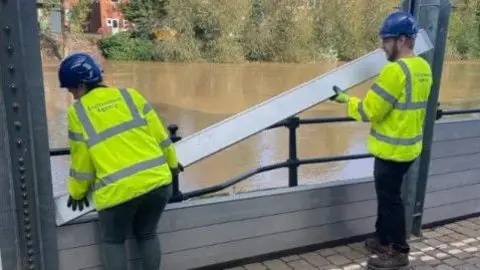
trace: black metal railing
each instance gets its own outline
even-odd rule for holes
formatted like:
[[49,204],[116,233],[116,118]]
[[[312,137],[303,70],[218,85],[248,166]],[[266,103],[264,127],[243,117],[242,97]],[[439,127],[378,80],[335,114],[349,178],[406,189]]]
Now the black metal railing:
[[[252,169],[242,174],[232,178],[222,183],[212,186],[184,193],[182,193],[179,187],[179,180],[177,175],[173,179],[173,195],[170,202],[178,202],[192,198],[214,193],[225,189],[243,181],[257,174],[282,168],[288,168],[288,177],[289,187],[293,187],[298,185],[298,166],[309,164],[314,164],[371,158],[373,155],[366,153],[334,156],[302,159],[299,159],[297,153],[297,128],[302,125],[347,122],[352,122],[356,120],[346,117],[310,118],[302,119],[296,116],[284,120],[267,128],[270,129],[281,127],[287,127],[289,134],[289,155],[286,161],[273,164]],[[444,116],[480,113],[480,109],[451,110],[445,111],[439,109],[437,112],[437,120]],[[177,135],[178,126],[174,124],[168,126],[172,143],[181,140],[181,137]],[[60,156],[69,154],[69,150],[65,148],[50,149],[50,156]]]

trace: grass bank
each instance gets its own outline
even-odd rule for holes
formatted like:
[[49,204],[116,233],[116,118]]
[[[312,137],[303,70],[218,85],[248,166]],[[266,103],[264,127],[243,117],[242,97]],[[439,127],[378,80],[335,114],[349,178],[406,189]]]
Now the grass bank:
[[[293,62],[346,61],[356,58],[377,47],[379,43],[378,30],[383,19],[401,1],[382,0],[214,0],[169,1],[165,0],[130,0],[123,8],[128,18],[139,26],[135,32],[126,32],[101,39],[98,46],[103,56],[113,60],[138,60],[188,62],[200,61],[230,63],[249,61]],[[480,0],[455,0],[456,9],[451,15],[446,56],[447,59],[477,59],[480,55]],[[169,34],[159,38],[158,32]]]

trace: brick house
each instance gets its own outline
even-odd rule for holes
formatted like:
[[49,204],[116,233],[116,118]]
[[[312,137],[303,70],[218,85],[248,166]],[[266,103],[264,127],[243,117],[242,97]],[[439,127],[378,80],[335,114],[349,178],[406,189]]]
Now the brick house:
[[123,15],[121,11],[120,4],[126,0],[95,0],[92,7],[92,10],[88,32],[100,34],[114,34],[127,29],[131,26],[129,22],[123,18]]
[[[121,10],[120,4],[128,0],[92,0],[91,13],[85,26],[86,28],[84,32],[104,35],[108,35],[117,33],[125,30],[131,27],[130,23],[124,19]],[[65,4],[66,14],[73,7],[74,7],[78,0],[65,0]]]

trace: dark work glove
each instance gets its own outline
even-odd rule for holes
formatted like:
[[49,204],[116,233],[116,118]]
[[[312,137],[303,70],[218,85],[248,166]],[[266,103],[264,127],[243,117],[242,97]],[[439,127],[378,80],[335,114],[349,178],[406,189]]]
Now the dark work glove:
[[183,173],[184,169],[183,165],[179,162],[178,163],[178,168],[181,173],[182,171]]
[[89,203],[87,197],[81,198],[83,199],[77,200],[73,199],[70,195],[67,202],[67,207],[72,208],[73,212],[74,211],[77,209],[77,205],[78,206],[79,211],[82,211],[85,204],[85,207],[89,207]]
[[442,118],[443,110],[439,108],[440,106],[440,102],[438,102],[437,105],[436,116],[436,120],[438,120]]
[[330,100],[335,101],[339,103],[347,103],[349,99],[349,95],[342,91],[338,86],[334,85],[333,88],[333,89],[336,94],[329,98]]
[[185,171],[184,170],[184,169],[183,165],[179,162],[178,163],[178,167],[174,169],[171,169],[172,174],[177,175],[181,172]]

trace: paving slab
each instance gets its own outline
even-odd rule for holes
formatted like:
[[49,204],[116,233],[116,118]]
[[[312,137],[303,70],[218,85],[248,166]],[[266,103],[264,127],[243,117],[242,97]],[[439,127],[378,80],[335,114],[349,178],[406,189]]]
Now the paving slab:
[[[411,264],[411,269],[419,270],[424,269],[450,270],[455,269],[480,269],[480,217],[475,217],[432,229],[424,230],[422,237],[413,239],[409,241],[411,248],[410,258]],[[265,269],[269,270],[298,269],[320,269],[324,270],[331,269],[346,270],[365,269],[366,262],[371,255],[364,247],[362,242],[358,242],[335,247],[313,251],[302,254],[297,254],[284,257],[270,258],[269,260],[241,266],[231,269]]]

